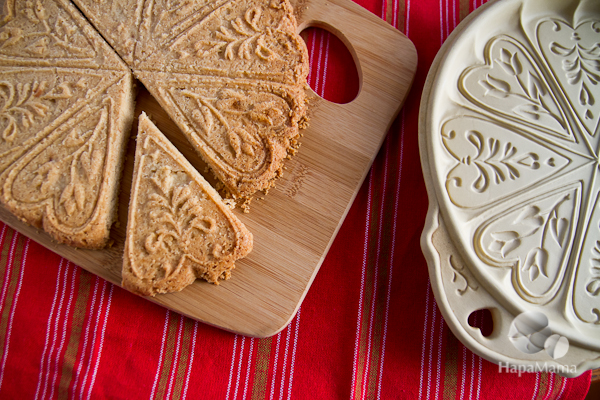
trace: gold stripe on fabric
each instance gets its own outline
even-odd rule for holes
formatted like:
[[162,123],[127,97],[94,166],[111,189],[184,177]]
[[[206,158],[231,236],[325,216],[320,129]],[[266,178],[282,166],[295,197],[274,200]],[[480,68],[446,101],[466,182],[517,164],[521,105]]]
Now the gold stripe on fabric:
[[1,248],[0,255],[0,273],[4,276],[6,270],[8,257],[13,237],[14,237],[15,231],[7,226],[6,228],[4,241]]
[[[5,239],[2,245],[0,257],[0,266],[2,269],[2,275],[4,279],[10,281],[13,273],[14,273],[14,269],[11,269],[9,276],[5,276],[8,269],[8,258],[10,251],[11,245],[15,234],[15,231],[7,227],[6,232]],[[3,352],[5,336],[7,327],[7,322],[5,318],[5,312],[0,317],[0,359]],[[4,304],[0,304],[0,307],[6,308]]]
[[397,0],[398,1],[397,20],[397,29],[401,31],[402,32],[406,33],[405,29],[406,9],[405,0]]
[[[23,254],[23,249],[26,238],[11,230],[10,241],[9,239],[8,231],[5,242],[7,243],[9,251],[14,235],[18,235],[16,240],[10,276],[8,278],[8,285],[2,311],[0,318],[0,359],[2,359],[4,355],[6,337],[10,315],[15,293],[19,278]],[[4,253],[4,249],[5,245],[2,252]],[[7,261],[3,264],[6,265]]]
[[162,363],[159,367],[161,371],[159,377],[159,381],[155,396],[155,399],[164,399],[166,396],[166,391],[170,376],[171,368],[172,366],[177,338],[177,331],[179,327],[180,314],[171,313],[169,314],[168,331],[165,341],[166,340],[164,357]]
[[[374,252],[370,243],[367,251],[369,252],[365,275],[362,310],[360,325],[360,331],[359,344],[354,393],[354,399],[361,399],[363,396],[363,391],[364,379],[368,379],[368,375],[365,377],[365,368],[370,356],[368,352],[368,332],[373,293],[373,289],[374,273],[373,269],[374,264],[372,255]],[[371,223],[370,232],[378,225]]]
[[[377,290],[375,306],[375,314],[373,320],[371,339],[372,339],[368,381],[368,387],[367,398],[372,399],[376,399],[379,385],[378,379],[381,359],[382,355],[384,326],[385,322],[385,311],[387,303],[387,292],[389,281],[389,275],[391,244],[391,236],[384,233],[391,232],[393,228],[392,218],[384,218],[383,237],[380,244],[381,248],[377,280]],[[392,202],[387,202],[391,206]]]
[[460,1],[459,6],[459,17],[461,21],[470,13],[470,1],[468,0],[458,0]]
[[[257,353],[256,358],[254,378],[251,397],[253,399],[264,399],[267,391],[267,385],[269,376],[270,358],[273,341],[271,337],[263,339],[258,339]],[[289,325],[287,329],[291,329]]]
[[551,378],[550,373],[546,372],[540,372],[539,375],[539,380],[538,391],[536,396],[535,399],[538,400],[546,399],[548,392],[547,394],[549,387],[549,381]]
[[189,365],[190,356],[194,350],[189,346],[194,333],[194,323],[190,318],[185,318],[182,336],[181,346],[174,386],[172,397],[174,399],[178,399],[182,397],[183,385],[186,379],[187,372]]
[[444,363],[443,400],[452,400],[457,397],[458,383],[457,385],[458,375],[458,361],[459,341],[450,330],[446,330],[445,362]]
[[63,363],[58,391],[58,400],[69,399],[69,388],[74,375],[75,366],[82,334],[83,327],[88,310],[88,303],[91,291],[91,283],[92,275],[86,271],[80,269],[76,267],[79,270],[75,303],[73,307],[70,329],[67,333],[68,337],[68,342],[63,359]]
[[386,22],[393,25],[393,12],[394,12],[393,8],[394,2],[396,0],[385,0],[386,7],[386,11],[385,18]]
[[552,390],[549,397],[548,396],[548,400],[556,400],[561,392],[563,382],[565,378],[562,377],[558,375],[554,375],[554,380]]

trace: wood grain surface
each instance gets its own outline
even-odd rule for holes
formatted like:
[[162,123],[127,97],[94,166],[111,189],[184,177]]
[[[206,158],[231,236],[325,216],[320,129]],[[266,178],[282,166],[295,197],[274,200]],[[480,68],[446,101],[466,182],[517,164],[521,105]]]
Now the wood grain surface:
[[[247,258],[237,262],[231,279],[216,286],[199,280],[180,292],[148,299],[195,319],[230,331],[254,337],[266,337],[278,333],[291,321],[308,290],[385,137],[409,90],[416,70],[417,56],[413,44],[401,33],[368,11],[348,0],[299,0],[295,5],[300,31],[311,26],[321,27],[337,35],[347,46],[355,60],[360,80],[359,94],[355,100],[347,104],[335,104],[321,98],[309,89],[309,128],[304,130],[299,153],[287,162],[284,175],[262,200],[255,199],[248,214],[236,213],[254,235],[254,249]],[[112,246],[103,250],[89,250],[77,249],[54,242],[43,232],[22,223],[4,209],[0,209],[0,219],[15,229],[87,270],[117,285],[121,284],[121,269],[137,128],[137,117],[134,122],[121,184],[118,222],[111,231]],[[158,104],[140,84],[136,107],[136,116],[145,111],[200,172],[205,166],[180,131]]]

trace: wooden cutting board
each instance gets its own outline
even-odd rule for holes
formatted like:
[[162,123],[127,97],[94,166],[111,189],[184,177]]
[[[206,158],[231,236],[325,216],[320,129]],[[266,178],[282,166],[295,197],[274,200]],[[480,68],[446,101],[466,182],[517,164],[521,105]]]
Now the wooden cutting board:
[[[266,337],[278,333],[291,321],[308,290],[370,167],[392,122],[399,111],[410,87],[416,70],[417,56],[413,43],[401,33],[368,11],[349,0],[298,0],[295,5],[300,31],[309,26],[321,27],[337,35],[346,45],[354,57],[360,79],[359,94],[354,101],[344,105],[328,102],[310,91],[310,127],[303,131],[302,145],[297,156],[287,162],[284,175],[263,199],[252,201],[250,214],[236,213],[254,235],[254,249],[248,257],[238,262],[230,280],[216,286],[199,280],[179,293],[158,296],[149,300],[198,320],[233,332],[256,337]],[[82,250],[55,243],[43,232],[22,223],[4,209],[0,208],[0,219],[15,229],[85,269],[120,286],[123,251],[135,147],[136,119],[133,126],[121,187],[118,221],[111,233],[113,246],[103,250]],[[204,165],[178,128],[143,87],[137,97],[136,116],[144,111],[150,115],[159,127],[201,172]]]

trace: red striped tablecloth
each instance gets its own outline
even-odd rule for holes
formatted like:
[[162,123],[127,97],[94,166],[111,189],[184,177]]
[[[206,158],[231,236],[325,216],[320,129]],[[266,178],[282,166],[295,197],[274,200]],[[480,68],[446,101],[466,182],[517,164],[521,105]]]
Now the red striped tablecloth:
[[[417,399],[582,399],[589,388],[590,372],[572,380],[548,373],[523,374],[499,373],[497,366],[479,358],[461,345],[445,325],[431,291],[426,264],[418,244],[428,204],[420,165],[417,138],[418,111],[421,92],[428,69],[440,45],[462,18],[483,2],[479,0],[360,0],[360,4],[409,35],[419,52],[419,70],[406,105],[393,126],[348,216],[298,314],[284,331],[268,339],[245,338],[201,324],[139,298],[85,271],[0,223],[0,274],[3,278],[0,294],[0,399],[84,398],[89,399],[119,398],[294,399],[382,398]],[[346,69],[351,59],[337,39],[316,29],[305,33],[312,62],[310,84],[319,94],[336,101],[348,101],[358,88],[357,78]]]

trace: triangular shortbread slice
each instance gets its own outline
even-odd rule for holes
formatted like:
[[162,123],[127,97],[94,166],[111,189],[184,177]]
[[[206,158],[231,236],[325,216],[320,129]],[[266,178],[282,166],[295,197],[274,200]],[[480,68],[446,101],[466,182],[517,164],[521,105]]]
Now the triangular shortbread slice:
[[179,291],[193,282],[197,277],[216,284],[219,279],[228,279],[236,260],[247,255],[252,249],[253,237],[243,224],[223,202],[220,196],[143,113],[139,119],[139,123],[133,180],[129,209],[122,276],[124,287],[138,294],[153,296],[158,293]]
[[69,0],[5,0],[1,9],[0,60],[1,65],[66,67],[71,68],[83,68],[126,71],[126,67],[112,49]]
[[163,73],[139,72],[138,77],[177,124],[218,178],[234,196],[247,197],[259,190],[267,188],[278,175],[290,148],[295,146],[301,119],[307,110],[303,92],[292,86],[258,81]]
[[108,244],[111,225],[115,220],[120,176],[125,147],[133,118],[134,90],[132,73],[127,66],[90,25],[73,4],[66,0],[8,0],[3,3],[0,32],[0,200],[5,207],[26,223],[42,228],[58,241],[78,247],[101,248]]

